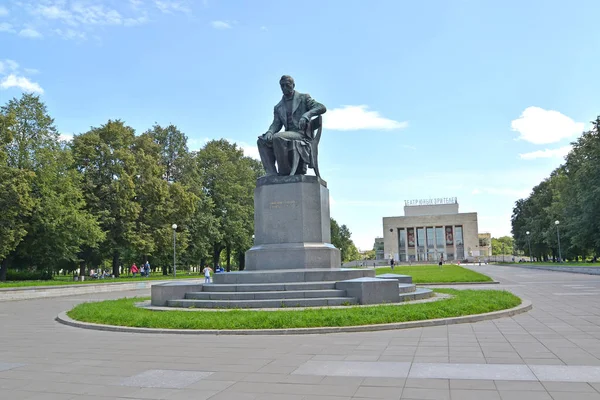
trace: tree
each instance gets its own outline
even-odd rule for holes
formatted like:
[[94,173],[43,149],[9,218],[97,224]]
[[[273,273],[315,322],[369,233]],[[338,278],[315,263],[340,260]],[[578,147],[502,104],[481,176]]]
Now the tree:
[[101,238],[102,234],[94,217],[84,210],[84,201],[79,189],[79,175],[71,167],[71,155],[69,150],[61,147],[53,120],[48,114],[45,106],[36,95],[25,94],[19,100],[14,99],[2,108],[2,115],[11,115],[14,119],[11,138],[5,147],[8,167],[30,175],[30,186],[32,202],[31,210],[23,220],[26,234],[13,253],[13,259],[19,261],[22,266],[38,267],[49,271],[60,268],[62,264],[75,262],[82,245],[94,246]]
[[137,226],[138,218],[142,209],[136,198],[136,185],[137,165],[134,153],[132,149],[135,137],[133,128],[127,126],[120,120],[113,121],[109,120],[106,124],[74,137],[72,146],[76,168],[83,176],[82,187],[88,210],[99,218],[100,225],[106,236],[100,248],[102,253],[112,258],[112,267],[114,276],[119,276],[119,268],[122,255],[127,254],[133,249],[142,247]]
[[218,263],[222,251],[226,249],[227,272],[231,268],[230,263],[232,252],[236,249],[240,252],[250,247],[251,239],[254,229],[254,200],[253,196],[256,180],[260,175],[262,168],[257,166],[257,161],[244,156],[241,149],[225,140],[221,139],[208,142],[202,149],[193,156],[194,176],[204,193],[212,201],[211,210],[216,224],[210,226],[217,229],[210,238],[213,267]]
[[339,225],[335,219],[331,218],[331,242],[334,246],[340,250],[341,254],[341,258],[342,262],[344,262],[358,259],[359,257],[358,251],[356,247],[351,239],[351,233],[346,225]]
[[6,281],[7,264],[6,260],[8,255],[15,249],[27,233],[26,229],[25,218],[29,216],[34,205],[30,195],[30,184],[33,174],[13,167],[8,166],[8,156],[5,150],[7,145],[12,142],[12,132],[14,121],[13,116],[0,114],[0,211],[0,257],[0,281]]
[[187,136],[180,131],[175,125],[170,125],[164,128],[156,124],[144,134],[151,137],[154,142],[158,145],[160,163],[162,167],[163,177],[167,182],[173,182],[181,180],[183,172],[185,160],[189,153],[187,145]]
[[499,238],[492,238],[492,254],[494,255],[513,254],[513,246],[514,242],[512,237],[508,236],[504,236]]

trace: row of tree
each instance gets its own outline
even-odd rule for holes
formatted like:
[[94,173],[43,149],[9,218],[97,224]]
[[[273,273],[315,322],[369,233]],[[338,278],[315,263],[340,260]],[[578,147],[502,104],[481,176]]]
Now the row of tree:
[[[114,120],[76,136],[69,142],[61,141],[53,120],[37,95],[25,94],[19,99],[13,99],[0,109],[0,280],[5,280],[8,268],[55,272],[59,270],[70,271],[112,266],[113,275],[118,276],[122,266],[149,260],[153,266],[163,266],[163,273],[168,273],[172,263],[174,233],[177,241],[178,264],[191,265],[218,264],[223,254],[228,271],[232,265],[244,269],[244,252],[252,246],[253,222],[253,195],[256,179],[264,173],[261,163],[244,155],[241,149],[225,140],[211,140],[199,151],[189,152],[186,137],[174,124],[164,127],[156,125],[139,136],[122,121]],[[355,249],[347,227],[332,220],[332,243],[340,248],[346,259]]]
[[592,124],[592,129],[582,134],[572,145],[572,149],[565,158],[565,163],[553,171],[548,178],[535,187],[529,197],[517,201],[512,214],[512,231],[516,246],[528,255],[531,247],[531,255],[541,260],[556,259],[561,255],[563,259],[576,260],[599,256],[600,250],[600,115]]

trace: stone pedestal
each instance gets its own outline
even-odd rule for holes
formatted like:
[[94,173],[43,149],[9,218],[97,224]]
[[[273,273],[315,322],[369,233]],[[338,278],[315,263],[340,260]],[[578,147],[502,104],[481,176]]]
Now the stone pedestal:
[[314,176],[298,175],[296,176],[274,176],[262,177],[258,179],[254,195],[255,215],[255,235],[254,246],[246,252],[245,268],[249,271],[291,269],[322,268],[339,268],[341,264],[340,253],[331,243],[330,224],[329,193],[326,182]]

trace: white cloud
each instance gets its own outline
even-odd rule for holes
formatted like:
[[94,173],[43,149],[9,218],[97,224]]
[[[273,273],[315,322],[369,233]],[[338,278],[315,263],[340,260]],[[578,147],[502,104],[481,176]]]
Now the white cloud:
[[7,59],[3,61],[0,60],[0,74],[6,73],[9,71],[15,71],[19,68],[19,64],[13,60]]
[[4,6],[0,6],[0,17],[7,16],[9,14],[9,10],[5,7]]
[[41,38],[42,36],[38,31],[32,28],[24,28],[26,29],[22,29],[19,33],[19,36],[28,38],[32,38],[36,39],[37,38]]
[[26,74],[33,75],[38,74],[39,72],[39,70],[32,68],[24,68],[23,70]]
[[474,189],[472,192],[473,195],[481,194],[481,190],[477,189]]
[[583,132],[584,128],[584,123],[577,122],[557,111],[544,109],[532,106],[525,109],[519,118],[512,121],[511,126],[513,131],[519,132],[519,139],[527,141],[531,143],[538,144],[554,143],[566,138],[572,137]]
[[402,129],[408,127],[408,122],[400,122],[382,117],[377,111],[369,111],[368,106],[364,105],[352,106],[348,105],[340,108],[329,110],[324,118],[324,126],[326,129],[346,131],[353,130],[389,130]]
[[87,36],[85,32],[78,31],[70,28],[63,30],[59,28],[58,28],[54,30],[54,34],[55,33],[64,39],[69,40],[86,40]]
[[154,3],[159,10],[164,13],[169,13],[178,12],[189,13],[191,12],[190,8],[182,2],[180,1],[155,0]]
[[0,23],[0,32],[16,33],[15,32],[15,30],[14,30],[12,25],[8,23]]
[[218,21],[213,21],[211,22],[211,26],[216,29],[229,29],[232,27],[230,23],[223,21],[222,21],[216,20]]
[[239,142],[238,145],[243,151],[244,152],[244,156],[252,158],[258,160],[260,160],[260,156],[258,151],[258,147],[255,145],[250,145],[246,143],[242,142]]
[[10,74],[2,79],[0,82],[0,89],[6,89],[15,87],[20,89],[26,92],[31,92],[43,94],[44,91],[39,84],[31,81],[27,77],[17,76],[14,74]]
[[65,141],[69,142],[73,140],[73,134],[60,134],[59,136],[59,140],[61,141]]
[[530,160],[540,158],[549,158],[558,157],[563,158],[571,151],[572,147],[571,145],[567,145],[559,148],[554,149],[550,149],[540,150],[523,154],[519,154],[521,159]]

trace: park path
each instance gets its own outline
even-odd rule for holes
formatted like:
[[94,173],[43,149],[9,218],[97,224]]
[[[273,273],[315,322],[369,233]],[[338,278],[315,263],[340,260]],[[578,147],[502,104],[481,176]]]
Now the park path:
[[54,322],[55,315],[83,301],[149,295],[149,290],[6,302],[0,302],[0,399],[176,399],[247,400],[452,399],[600,400],[600,277],[594,276],[489,265],[469,267],[499,280],[500,285],[484,285],[480,288],[505,289],[533,302],[533,310],[518,316],[477,323],[390,331],[299,336],[216,336],[140,334],[83,330]]

